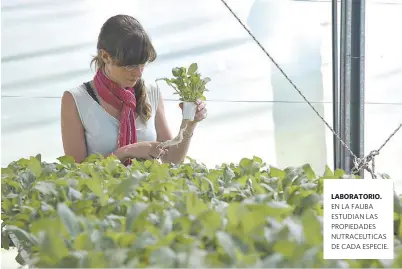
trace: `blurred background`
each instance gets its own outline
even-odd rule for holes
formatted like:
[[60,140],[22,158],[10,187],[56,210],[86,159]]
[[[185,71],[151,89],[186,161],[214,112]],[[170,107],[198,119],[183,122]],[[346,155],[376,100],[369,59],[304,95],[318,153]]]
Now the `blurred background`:
[[[333,166],[333,142],[331,132],[303,100],[219,0],[24,0],[3,0],[1,4],[1,122],[1,164],[6,167],[11,161],[41,153],[44,160],[53,161],[63,153],[60,129],[60,98],[64,91],[91,79],[94,73],[89,64],[96,51],[97,36],[104,20],[121,12],[136,17],[148,31],[159,54],[158,60],[145,70],[145,78],[151,84],[158,77],[170,76],[173,67],[198,63],[201,74],[212,78],[207,95],[209,112],[207,119],[198,126],[188,155],[210,166],[226,162],[237,162],[244,157],[260,156],[268,163],[282,168],[310,163],[317,172],[322,172],[326,164]],[[331,1],[281,0],[226,0],[229,4],[321,114],[332,125],[331,30]],[[402,40],[396,37],[402,25],[402,1],[372,1],[366,1],[366,93],[365,152],[377,149],[402,120]],[[387,145],[376,160],[377,171],[387,173],[395,177],[402,162],[402,133],[398,133]],[[166,103],[167,116],[174,133],[180,128],[181,112],[173,90],[162,83],[158,83]]]

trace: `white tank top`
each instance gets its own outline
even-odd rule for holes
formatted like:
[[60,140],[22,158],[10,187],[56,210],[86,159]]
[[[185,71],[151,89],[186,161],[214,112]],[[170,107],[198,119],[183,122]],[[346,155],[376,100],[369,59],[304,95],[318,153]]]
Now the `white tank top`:
[[[86,89],[85,85],[80,85],[80,86],[69,91],[74,98],[81,121],[84,127],[87,151],[87,156],[95,153],[99,153],[105,156],[113,152],[117,149],[117,145],[119,126],[119,121],[111,115],[90,96]],[[159,89],[152,85],[147,85],[147,100],[151,106],[152,114],[149,120],[145,124],[138,116],[136,120],[136,127],[137,141],[156,141],[157,137],[155,126],[155,114],[158,107],[160,95]],[[98,98],[97,91],[94,91]]]

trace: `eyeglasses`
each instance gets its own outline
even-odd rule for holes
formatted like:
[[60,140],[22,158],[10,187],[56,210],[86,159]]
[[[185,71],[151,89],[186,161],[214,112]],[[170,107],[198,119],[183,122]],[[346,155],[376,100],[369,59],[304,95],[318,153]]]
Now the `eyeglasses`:
[[133,65],[121,66],[128,71],[133,71],[139,69],[144,69],[146,65],[147,64],[141,64],[137,65]]
[[144,69],[148,64],[149,63],[134,65],[120,65],[120,63],[116,60],[114,58],[112,64],[116,66],[124,68],[127,71],[132,71],[140,69]]

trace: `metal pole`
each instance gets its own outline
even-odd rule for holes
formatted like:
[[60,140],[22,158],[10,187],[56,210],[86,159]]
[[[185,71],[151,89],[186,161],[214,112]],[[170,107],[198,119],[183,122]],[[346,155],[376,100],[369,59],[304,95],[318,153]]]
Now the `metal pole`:
[[[340,136],[358,158],[364,157],[364,29],[365,7],[365,0],[341,0],[341,61],[340,84],[341,88],[340,95]],[[352,156],[342,146],[340,160],[340,168],[350,173],[354,165]],[[364,178],[364,171],[360,171],[358,175]]]
[[[348,62],[348,58],[346,56],[350,50],[350,37],[346,34],[349,32],[350,34],[350,20],[347,19],[347,11],[351,9],[347,6],[350,2],[347,0],[341,0],[340,36],[340,92],[339,97],[340,101],[339,106],[339,134],[342,140],[349,146],[350,144],[350,138],[347,134],[349,129],[348,121],[345,119],[348,115],[346,107],[347,105],[345,94],[347,94],[350,87],[350,62]],[[345,154],[349,153],[341,146],[340,151],[339,161],[340,161],[338,168],[348,171],[350,171],[349,163],[347,159],[348,155]]]
[[[352,5],[352,53],[351,57],[352,67],[352,72],[351,76],[352,80],[351,87],[351,131],[351,148],[357,157],[363,158],[365,154],[364,149],[364,145],[365,101],[365,87],[364,83],[365,79],[365,0],[351,0],[353,4]],[[359,173],[360,177],[364,177],[364,170]]]
[[[335,132],[339,134],[339,87],[338,82],[339,76],[338,67],[339,69],[338,60],[339,62],[338,55],[338,0],[332,0],[332,86],[333,84],[332,91],[333,117],[333,127]],[[337,137],[334,134],[333,139],[333,145],[334,153],[333,151],[334,165],[335,169],[340,167],[340,150],[341,144]]]

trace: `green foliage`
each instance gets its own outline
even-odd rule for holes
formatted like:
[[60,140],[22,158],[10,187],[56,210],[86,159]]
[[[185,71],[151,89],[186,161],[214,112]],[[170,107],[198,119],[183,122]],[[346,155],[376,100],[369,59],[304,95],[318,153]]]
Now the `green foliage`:
[[[104,158],[97,156],[90,156],[85,163],[76,164],[67,157],[59,158],[60,163],[44,163],[39,156],[11,163],[7,168],[2,169],[2,211],[4,248],[8,248],[8,234],[13,232],[29,255],[29,263],[38,268],[82,267],[89,268],[201,267],[316,268],[334,268],[347,267],[360,268],[392,266],[378,260],[323,260],[322,225],[323,204],[322,197],[323,177],[317,176],[309,165],[281,170],[267,165],[259,158],[243,159],[237,164],[224,164],[214,169],[209,169],[189,158],[190,162],[182,165],[161,164],[156,161],[134,161],[131,167],[124,167],[115,157]],[[402,225],[399,221],[402,207],[399,197],[395,196],[395,259],[392,265],[397,268],[402,266],[402,253],[401,249]],[[325,170],[325,177],[342,178],[346,176],[344,172]]]
[[207,91],[206,84],[211,81],[209,77],[202,78],[198,71],[198,67],[197,63],[193,63],[188,67],[188,71],[185,67],[177,67],[172,69],[173,78],[160,78],[155,81],[163,80],[171,87],[175,90],[175,94],[179,95],[181,101],[190,102],[194,102],[199,99],[206,100],[203,92]]

